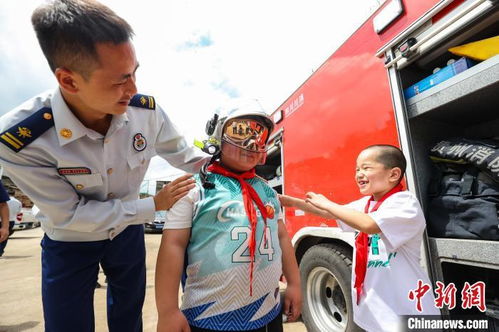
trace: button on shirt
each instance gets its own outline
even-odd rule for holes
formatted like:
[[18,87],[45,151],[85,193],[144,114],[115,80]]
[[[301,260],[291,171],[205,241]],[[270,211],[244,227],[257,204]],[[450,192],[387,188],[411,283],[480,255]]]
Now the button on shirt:
[[155,110],[129,106],[126,114],[114,115],[109,129],[105,137],[83,125],[68,108],[59,89],[37,96],[0,118],[0,132],[5,131],[44,107],[52,108],[54,126],[17,153],[0,143],[0,162],[4,167],[5,171],[22,191],[32,199],[46,217],[42,227],[50,239],[64,241],[95,241],[116,237],[127,225],[140,224],[154,219],[155,208],[153,197],[138,199],[139,189],[151,158],[155,155],[161,156],[173,166],[189,172],[197,172],[209,157],[189,146],[165,113],[158,105]]

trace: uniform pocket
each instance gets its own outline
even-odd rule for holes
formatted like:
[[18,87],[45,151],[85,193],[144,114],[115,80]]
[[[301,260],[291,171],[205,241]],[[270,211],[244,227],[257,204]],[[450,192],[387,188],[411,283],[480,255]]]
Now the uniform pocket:
[[67,175],[65,176],[68,181],[72,184],[75,189],[79,192],[83,191],[88,188],[92,188],[98,186],[102,186],[103,182],[100,173],[94,173],[96,174],[74,175]]
[[152,149],[147,149],[147,150],[140,152],[132,151],[134,152],[129,153],[127,160],[129,166],[132,170],[140,166],[148,167],[147,166],[148,164],[150,159],[155,155],[155,151]]
[[140,185],[144,177],[148,167],[150,159],[155,155],[154,149],[148,149],[141,152],[134,151],[129,153],[127,162],[129,167],[128,174],[128,181],[130,189],[138,188]]

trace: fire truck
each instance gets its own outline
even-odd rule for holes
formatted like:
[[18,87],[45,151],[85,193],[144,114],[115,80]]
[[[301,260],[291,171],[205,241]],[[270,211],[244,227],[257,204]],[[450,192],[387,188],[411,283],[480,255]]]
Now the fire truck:
[[[406,187],[417,195],[426,214],[428,209],[428,185],[432,174],[428,151],[441,140],[457,136],[477,138],[499,136],[499,55],[484,61],[413,98],[405,98],[404,90],[433,73],[434,68],[445,66],[453,56],[447,51],[450,47],[497,36],[499,31],[498,0],[387,0],[300,86],[271,114],[276,125],[266,163],[258,170],[278,192],[302,198],[309,191],[323,194],[336,202],[345,203],[360,198],[354,178],[354,167],[357,155],[364,147],[374,144],[392,144],[400,147],[408,160]],[[340,231],[335,221],[313,216],[293,208],[284,208],[285,223],[292,240],[300,267],[304,302],[302,316],[308,331],[354,331],[358,329],[353,322],[351,300],[351,271],[354,234]],[[473,313],[489,319],[488,330],[499,332],[499,241],[431,237],[424,234],[422,263],[433,282],[454,283],[460,288],[466,280],[470,283],[480,280],[485,282],[486,311],[441,308],[442,315],[450,317]]]

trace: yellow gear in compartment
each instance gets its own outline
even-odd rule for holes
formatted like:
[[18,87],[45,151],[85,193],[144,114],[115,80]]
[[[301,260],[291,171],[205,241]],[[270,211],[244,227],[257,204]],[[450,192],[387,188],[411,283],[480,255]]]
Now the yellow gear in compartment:
[[450,48],[448,51],[456,55],[467,57],[475,60],[482,61],[492,57],[499,54],[499,36],[493,37],[470,43]]

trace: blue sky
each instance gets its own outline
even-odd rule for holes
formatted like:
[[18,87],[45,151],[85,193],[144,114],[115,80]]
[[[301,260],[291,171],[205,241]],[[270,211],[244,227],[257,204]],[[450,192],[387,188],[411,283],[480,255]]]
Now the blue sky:
[[[348,1],[320,0],[301,1],[297,0],[255,0],[251,1],[229,0],[143,0],[139,1],[117,0],[101,0],[129,22],[135,31],[134,43],[140,66],[137,76],[139,93],[153,95],[191,142],[195,138],[204,138],[204,128],[206,121],[216,109],[232,98],[243,97],[257,98],[269,113],[273,111],[364,21],[381,0],[352,0]],[[36,0],[1,0],[0,6],[0,116],[36,94],[55,87],[55,81],[40,50],[30,23],[31,11],[44,1]],[[147,176],[151,178],[163,177],[165,167],[163,163],[154,161]]]

